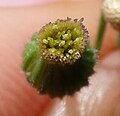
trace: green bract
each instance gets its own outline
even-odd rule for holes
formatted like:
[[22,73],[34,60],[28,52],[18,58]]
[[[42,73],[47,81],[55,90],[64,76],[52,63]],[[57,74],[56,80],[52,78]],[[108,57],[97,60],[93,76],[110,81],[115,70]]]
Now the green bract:
[[74,94],[74,92],[78,91],[83,86],[88,85],[88,76],[90,76],[94,71],[93,72],[93,67],[96,61],[96,51],[89,46],[89,37],[88,32],[84,25],[82,24],[83,18],[78,21],[77,19],[71,20],[73,19],[68,18],[65,20],[58,20],[54,23],[50,23],[44,26],[39,32],[34,34],[29,42],[26,44],[25,49],[23,53],[23,58],[22,67],[25,72],[27,78],[30,83],[35,87],[36,87],[41,94],[47,94],[52,97],[61,97],[61,98],[65,95],[70,95]]

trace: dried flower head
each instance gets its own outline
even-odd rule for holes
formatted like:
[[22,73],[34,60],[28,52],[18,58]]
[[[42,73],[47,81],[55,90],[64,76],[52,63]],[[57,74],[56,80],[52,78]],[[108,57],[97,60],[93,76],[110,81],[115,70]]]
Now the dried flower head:
[[107,21],[111,23],[114,28],[120,31],[120,0],[104,0],[102,10],[103,8],[103,12],[105,17]]
[[83,17],[79,20],[75,19],[73,21],[70,17],[65,20],[58,20],[54,23],[50,23],[44,26],[39,32],[34,34],[29,42],[26,44],[25,49],[23,53],[23,57],[22,68],[25,72],[27,79],[32,85],[32,86],[36,87],[40,94],[47,94],[51,97],[58,97],[62,98],[65,95],[72,95],[82,87],[88,85],[88,76],[89,76],[94,73],[93,67],[96,61],[96,50],[95,50],[89,46],[89,37],[87,29],[85,27],[82,22],[83,22]]

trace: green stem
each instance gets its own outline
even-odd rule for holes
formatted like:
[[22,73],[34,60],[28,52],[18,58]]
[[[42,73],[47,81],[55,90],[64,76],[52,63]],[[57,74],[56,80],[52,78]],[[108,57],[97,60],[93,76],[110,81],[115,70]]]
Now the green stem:
[[103,38],[106,26],[106,21],[104,19],[103,13],[101,11],[101,17],[100,18],[98,31],[95,45],[95,48],[99,50],[101,49]]

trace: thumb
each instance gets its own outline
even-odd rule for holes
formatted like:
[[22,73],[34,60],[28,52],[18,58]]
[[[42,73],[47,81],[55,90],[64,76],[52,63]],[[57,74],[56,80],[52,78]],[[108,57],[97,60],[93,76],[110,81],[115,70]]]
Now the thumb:
[[89,85],[88,87],[84,87],[72,97],[66,96],[63,100],[55,99],[46,110],[44,114],[44,116],[62,116],[86,116],[119,116],[120,114],[120,89],[119,91],[120,85],[120,61],[119,59],[120,55],[120,51],[118,51],[112,54],[102,61],[96,69],[96,73],[89,78]]
[[[0,16],[2,21],[0,23],[0,28],[1,26],[0,32],[1,30],[0,41],[0,116],[35,116],[42,112],[42,111],[46,105],[49,101],[48,97],[47,96],[43,96],[37,95],[35,89],[34,89],[29,85],[20,69],[21,54],[23,46],[25,43],[25,38],[28,38],[26,33],[30,33],[31,32],[28,28],[28,31],[25,31],[25,27],[17,22],[21,21],[17,19],[21,18],[17,16],[20,16],[20,14],[16,13],[16,10],[12,10],[15,12],[13,13],[11,8],[11,12],[6,12],[8,11],[3,9],[1,10],[0,11]],[[16,17],[16,21],[11,18]],[[6,18],[8,15],[13,17]],[[23,19],[20,23],[24,23]],[[18,14],[16,16],[13,16],[14,14]],[[7,27],[7,24],[8,25],[10,26]],[[4,11],[4,12],[1,11],[5,10]]]

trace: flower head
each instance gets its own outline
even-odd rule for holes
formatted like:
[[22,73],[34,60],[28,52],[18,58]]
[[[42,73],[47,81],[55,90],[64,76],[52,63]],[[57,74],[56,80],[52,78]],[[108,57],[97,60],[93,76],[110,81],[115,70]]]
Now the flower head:
[[93,67],[96,61],[96,51],[92,48],[89,45],[89,37],[87,29],[85,27],[82,22],[83,18],[80,19],[80,20],[67,18],[66,20],[59,20],[59,19],[54,23],[50,23],[44,26],[39,32],[34,34],[29,42],[26,44],[25,49],[23,53],[23,57],[22,68],[24,71],[28,81],[38,90],[40,94],[47,94],[51,97],[59,97],[61,98],[65,96],[63,95],[72,95],[82,87],[88,85],[88,77],[94,72]]
[[104,0],[102,10],[103,8],[103,12],[105,17],[107,21],[111,23],[114,28],[120,31],[120,0]]
[[83,19],[82,17],[79,21],[76,19],[72,20],[71,18],[67,18],[66,20],[59,20],[59,19],[54,23],[50,23],[46,25],[40,30],[39,34],[38,34],[40,39],[39,44],[40,49],[41,51],[41,55],[43,59],[50,63],[62,64],[72,64],[81,57],[82,52],[83,53],[88,42],[88,32],[84,25],[82,23]]

